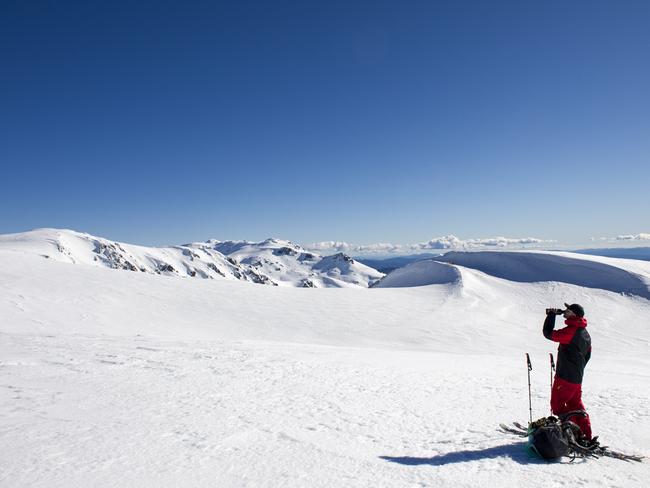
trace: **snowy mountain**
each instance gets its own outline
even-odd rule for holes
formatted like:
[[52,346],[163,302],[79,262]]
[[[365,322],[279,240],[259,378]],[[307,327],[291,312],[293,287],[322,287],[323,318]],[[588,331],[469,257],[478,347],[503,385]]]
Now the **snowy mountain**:
[[[649,282],[648,262],[591,257],[552,253],[495,253],[456,257],[453,262],[422,261],[384,278],[383,287],[306,290],[288,286],[254,286],[236,279],[169,279],[154,272],[116,272],[94,260],[96,243],[86,238],[72,241],[66,233],[63,240],[3,239],[0,248],[0,437],[1,486],[59,487],[264,486],[309,487],[356,486],[485,486],[546,488],[551,485],[645,487],[650,476],[650,463],[627,463],[608,458],[547,463],[528,456],[524,440],[497,432],[499,422],[528,421],[529,402],[525,353],[530,353],[533,417],[549,415],[549,353],[558,350],[541,332],[545,308],[576,301],[585,307],[594,349],[585,373],[583,398],[600,441],[622,451],[650,456],[649,393],[650,300],[619,289],[637,279]],[[305,260],[344,273],[355,264],[343,256]],[[270,261],[292,255],[281,248],[303,253],[285,242],[269,243],[263,256]],[[556,276],[566,264],[584,284],[541,280]],[[145,253],[121,245],[130,264],[148,264]],[[233,245],[225,259],[246,260],[249,244]],[[84,257],[91,266],[66,264]],[[603,282],[609,272],[615,287]],[[216,254],[216,241],[206,245]]]
[[460,271],[461,267],[474,269],[489,275],[517,282],[561,282],[588,288],[596,288],[650,299],[650,263],[635,260],[617,259],[595,256],[587,256],[575,253],[545,251],[541,252],[519,251],[481,251],[479,252],[451,252],[432,259],[415,262],[391,272],[372,286],[380,288],[423,286],[434,284],[459,283],[462,279]]
[[259,273],[269,277],[276,283],[281,285],[303,287],[343,287],[356,286],[365,288],[382,278],[383,274],[372,268],[356,261],[348,256],[342,253],[324,257],[318,254],[307,251],[300,246],[289,241],[276,239],[268,239],[258,243],[247,241],[219,241],[211,240],[204,244],[191,244],[187,246],[206,246],[227,256],[238,264],[247,266]]
[[217,278],[246,281],[263,284],[274,284],[270,278],[246,266],[241,266],[208,246],[195,245],[191,246],[177,246],[162,248],[152,248],[116,242],[84,233],[61,229],[38,229],[30,232],[16,234],[0,235],[0,249],[10,250],[38,254],[44,258],[67,263],[92,265],[109,268],[170,276],[196,277],[210,279]]
[[562,282],[590,288],[598,288],[615,292],[635,295],[650,299],[650,263],[643,261],[592,256],[566,252],[534,251],[483,251],[479,252],[451,252],[434,259],[438,261],[476,269],[494,276],[518,282]]
[[608,257],[632,259],[650,261],[650,247],[635,247],[633,248],[605,248],[581,249],[574,251],[576,253]]
[[37,254],[45,258],[68,263],[83,264],[154,274],[173,276],[237,280],[261,284],[306,287],[367,287],[381,278],[382,274],[343,255],[325,258],[308,252],[291,242],[271,239],[258,243],[244,241],[234,242],[211,241],[160,248],[153,248],[121,243],[70,230],[52,229],[40,229],[20,234],[0,235],[0,249],[4,249]]

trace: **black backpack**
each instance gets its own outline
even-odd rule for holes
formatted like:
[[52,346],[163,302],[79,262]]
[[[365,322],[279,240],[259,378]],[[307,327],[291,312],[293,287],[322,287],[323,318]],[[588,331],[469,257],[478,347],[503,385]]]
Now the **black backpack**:
[[642,462],[643,456],[627,454],[611,450],[606,446],[601,446],[597,436],[587,440],[578,426],[568,418],[586,414],[583,410],[564,413],[559,419],[553,416],[542,418],[530,423],[528,429],[528,449],[537,456],[546,460],[557,460],[564,456],[570,457],[572,461],[577,457],[588,458],[597,458],[601,456],[605,456],[623,460]]
[[555,460],[565,456],[575,456],[580,447],[575,438],[580,436],[580,430],[578,426],[569,420],[562,421],[553,416],[542,418],[530,424],[529,431],[529,446],[532,451],[540,457],[547,460]]

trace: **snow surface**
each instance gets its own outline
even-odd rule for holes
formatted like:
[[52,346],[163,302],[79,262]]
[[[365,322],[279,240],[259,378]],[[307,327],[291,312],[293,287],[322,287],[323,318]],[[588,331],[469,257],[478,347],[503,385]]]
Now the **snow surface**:
[[[650,466],[611,459],[545,462],[527,457],[522,441],[495,431],[500,422],[529,419],[525,351],[532,355],[533,416],[547,415],[550,384],[548,354],[556,347],[541,335],[544,308],[578,301],[586,310],[595,349],[585,374],[584,397],[596,435],[619,450],[649,455],[650,301],[642,297],[566,283],[507,279],[453,264],[461,279],[427,286],[392,288],[333,288],[311,289],[261,286],[241,281],[173,279],[155,274],[119,272],[96,266],[73,266],[8,246],[0,247],[0,486],[4,487],[339,486],[503,486],[507,487],[592,486],[646,487]],[[648,280],[644,267],[633,261],[616,266]]]

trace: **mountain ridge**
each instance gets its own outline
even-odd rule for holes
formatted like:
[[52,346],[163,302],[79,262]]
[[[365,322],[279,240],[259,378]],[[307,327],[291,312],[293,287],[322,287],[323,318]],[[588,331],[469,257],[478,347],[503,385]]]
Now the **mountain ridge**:
[[39,255],[44,258],[75,264],[84,264],[124,270],[169,276],[211,279],[228,279],[275,286],[310,287],[367,287],[381,278],[383,274],[346,256],[338,261],[307,251],[298,245],[288,241],[272,238],[256,243],[251,241],[220,241],[213,239],[203,242],[163,247],[148,247],[118,242],[89,234],[68,229],[40,228],[29,232],[0,235],[0,249],[20,251]]

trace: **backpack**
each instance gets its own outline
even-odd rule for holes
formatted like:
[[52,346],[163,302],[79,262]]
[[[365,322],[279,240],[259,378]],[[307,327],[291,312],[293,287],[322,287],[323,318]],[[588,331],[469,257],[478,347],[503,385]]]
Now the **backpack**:
[[585,415],[584,411],[577,410],[562,415],[559,419],[553,416],[541,418],[529,424],[528,431],[528,449],[530,453],[546,460],[557,460],[564,456],[570,457],[572,462],[576,457],[593,458],[605,456],[623,460],[642,462],[643,456],[627,454],[611,450],[606,446],[601,446],[597,436],[589,440],[585,439],[579,427],[568,419],[577,415]]
[[580,446],[575,439],[580,436],[580,430],[578,426],[569,420],[562,421],[555,417],[550,417],[542,418],[530,424],[529,430],[528,445],[531,451],[538,456],[547,460],[556,460],[564,456],[568,456],[575,457]]

